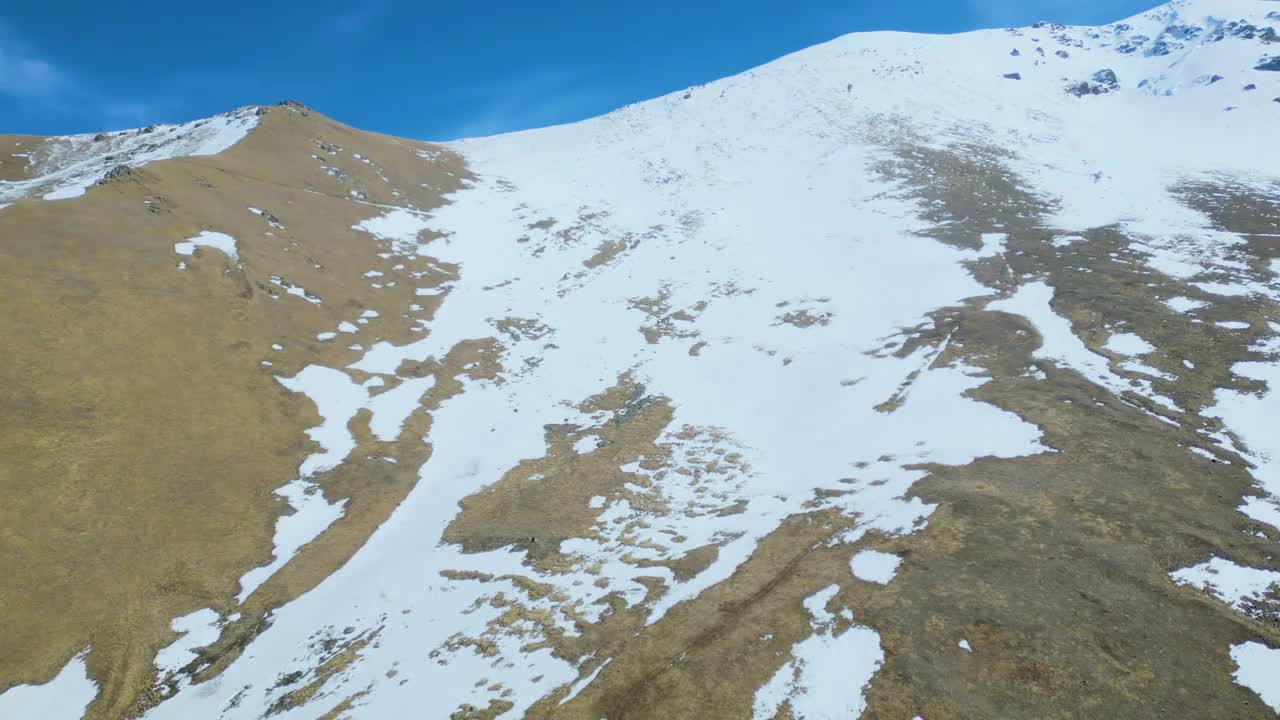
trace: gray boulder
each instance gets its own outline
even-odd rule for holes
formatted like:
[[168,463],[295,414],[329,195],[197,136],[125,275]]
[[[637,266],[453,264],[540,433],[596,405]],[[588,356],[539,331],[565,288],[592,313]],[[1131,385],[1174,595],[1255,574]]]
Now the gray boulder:
[[115,166],[106,173],[96,184],[103,185],[129,178],[133,175],[133,169],[126,165],[121,164]]

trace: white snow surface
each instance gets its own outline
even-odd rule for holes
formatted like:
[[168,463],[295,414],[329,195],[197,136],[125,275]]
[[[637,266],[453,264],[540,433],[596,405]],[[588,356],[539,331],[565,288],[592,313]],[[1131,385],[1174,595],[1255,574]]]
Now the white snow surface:
[[1164,302],[1177,313],[1187,313],[1205,306],[1205,302],[1183,297],[1174,297]]
[[233,260],[238,260],[238,254],[236,246],[236,239],[224,233],[212,231],[203,231],[184,241],[175,243],[174,250],[178,255],[191,256],[197,247],[209,247],[220,251]]
[[1271,648],[1258,642],[1249,641],[1231,646],[1230,656],[1237,666],[1234,676],[1237,683],[1255,692],[1263,702],[1280,716],[1280,649]]
[[1247,601],[1258,601],[1271,589],[1280,594],[1280,572],[1238,565],[1226,559],[1215,557],[1204,563],[1173,572],[1171,576],[1177,584],[1195,587],[1205,591],[1237,610],[1243,609]]
[[[1241,238],[1217,232],[1169,191],[1181,179],[1218,172],[1261,185],[1280,163],[1256,132],[1274,121],[1280,78],[1253,72],[1260,92],[1227,98],[1229,82],[1205,86],[1196,79],[1214,67],[1249,75],[1258,43],[1190,41],[1167,57],[1118,50],[1140,33],[1152,38],[1174,21],[1217,27],[1208,15],[1262,20],[1267,4],[1253,0],[1194,0],[1129,19],[1130,27],[1001,30],[946,36],[874,33],[846,36],[734,77],[636,105],[582,123],[454,143],[477,178],[430,215],[398,207],[356,226],[399,256],[427,255],[460,267],[458,282],[418,293],[444,299],[419,341],[402,346],[377,341],[347,368],[309,367],[280,383],[315,400],[324,422],[308,432],[321,446],[281,491],[296,510],[277,525],[276,562],[242,583],[242,598],[342,513],[342,501],[326,502],[308,477],[343,462],[355,446],[346,425],[359,408],[372,410],[374,435],[394,438],[423,393],[406,378],[373,397],[346,370],[394,378],[402,362],[440,359],[460,341],[496,336],[495,323],[509,316],[534,320],[550,329],[547,338],[503,338],[501,381],[460,379],[465,389],[432,411],[431,454],[407,498],[348,562],[313,590],[274,611],[271,623],[214,683],[188,687],[147,713],[147,718],[258,718],[282,695],[315,677],[314,637],[331,627],[384,632],[304,704],[281,717],[315,718],[358,689],[369,689],[348,713],[354,718],[447,717],[463,703],[484,707],[499,695],[479,680],[500,678],[515,718],[544,696],[562,701],[588,686],[605,664],[573,664],[545,650],[523,652],[541,630],[517,636],[494,629],[503,610],[486,602],[500,593],[552,618],[568,635],[601,618],[603,597],[614,592],[653,623],[728,577],[784,519],[820,503],[855,519],[839,542],[913,533],[927,523],[933,508],[910,493],[926,465],[1045,453],[1038,428],[965,394],[988,380],[976,368],[938,362],[943,347],[926,345],[900,359],[885,342],[930,325],[929,312],[994,292],[974,279],[965,263],[1006,252],[1003,234],[987,234],[981,251],[961,251],[923,236],[922,208],[873,170],[886,156],[881,122],[894,117],[932,141],[977,137],[1015,152],[1014,167],[1035,191],[1056,202],[1048,221],[1066,235],[1112,224],[1131,236],[1150,270],[1198,281],[1208,292],[1274,293],[1234,259]],[[690,469],[717,449],[739,454],[743,462],[708,478],[675,472],[635,487],[655,502],[594,498],[595,534],[562,543],[571,560],[562,573],[538,575],[514,549],[467,553],[440,540],[462,499],[499,480],[521,461],[546,455],[544,425],[570,422],[586,429],[611,420],[573,407],[616,383],[625,371],[673,406],[674,418],[657,442],[671,448],[671,470]],[[830,611],[835,585],[806,602],[813,631],[753,700],[757,718],[788,702],[795,717],[856,717],[883,654],[875,631],[847,623],[850,608]],[[1026,315],[1044,338],[1037,353],[1117,394],[1130,391],[1170,407],[1150,386],[1155,370],[1092,352],[1053,309],[1054,287],[1025,277],[1018,291],[989,307]],[[1220,392],[1216,411],[1248,446],[1263,491],[1280,491],[1274,431],[1274,397]],[[712,542],[721,546],[712,565],[683,582],[657,564]],[[640,297],[695,318],[650,344],[639,329],[652,322]],[[1116,92],[1080,98],[1063,93],[1063,79],[1084,80],[1101,68],[1114,68],[1122,86]],[[1069,58],[1034,59],[1032,38],[1056,48],[1055,34],[1074,39]],[[804,328],[778,321],[781,302],[827,320]],[[531,597],[511,576],[530,577],[563,593]],[[1277,365],[1261,362],[1236,367],[1275,385]],[[643,579],[657,576],[667,587],[648,607]],[[456,637],[486,638],[496,654],[483,657]],[[281,688],[263,680],[294,671],[302,678]],[[651,480],[660,472],[634,465],[623,470]],[[888,414],[874,408],[895,395],[902,405]],[[463,580],[468,572],[487,573],[493,581]],[[595,587],[594,565],[610,586]]]
[[893,579],[901,562],[901,558],[894,554],[871,550],[858,552],[851,560],[851,570],[854,576],[865,581],[886,585]]
[[1123,333],[1111,336],[1106,344],[1106,349],[1119,354],[1134,355],[1140,355],[1149,353],[1155,350],[1155,347],[1138,336],[1131,333]]
[[0,201],[36,197],[50,201],[78,197],[117,165],[140,167],[152,162],[182,157],[215,155],[233,146],[248,134],[258,124],[257,107],[246,107],[210,118],[176,125],[156,125],[149,128],[105,133],[105,139],[94,141],[95,133],[47,138],[32,150],[28,168],[29,179],[0,182]]
[[98,685],[88,677],[85,660],[87,650],[71,659],[53,679],[41,685],[20,685],[12,687],[0,694],[0,718],[37,718],[41,720],[80,720],[88,706],[98,693]]

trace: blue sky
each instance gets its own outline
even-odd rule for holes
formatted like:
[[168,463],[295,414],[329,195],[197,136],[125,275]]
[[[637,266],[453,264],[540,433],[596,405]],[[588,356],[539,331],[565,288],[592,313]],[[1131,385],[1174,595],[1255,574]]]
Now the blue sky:
[[887,29],[935,33],[1031,23],[1042,18],[1072,24],[1102,24],[1155,6],[1157,0],[849,0],[666,0],[628,1],[545,0],[533,2],[347,0],[221,0],[215,3],[131,0],[118,10],[109,3],[68,0],[57,3],[6,3],[0,10],[0,133],[66,134],[195,119],[243,105],[297,99],[336,119],[359,128],[423,139],[440,139],[513,130],[581,119],[624,105],[746,70],[782,55],[849,32]]

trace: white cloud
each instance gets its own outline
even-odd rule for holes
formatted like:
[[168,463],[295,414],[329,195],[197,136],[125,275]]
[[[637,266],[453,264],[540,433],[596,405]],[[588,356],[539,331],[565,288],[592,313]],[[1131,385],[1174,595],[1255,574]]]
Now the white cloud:
[[62,92],[70,85],[67,76],[52,64],[36,55],[6,23],[0,20],[0,93],[17,97],[50,98]]

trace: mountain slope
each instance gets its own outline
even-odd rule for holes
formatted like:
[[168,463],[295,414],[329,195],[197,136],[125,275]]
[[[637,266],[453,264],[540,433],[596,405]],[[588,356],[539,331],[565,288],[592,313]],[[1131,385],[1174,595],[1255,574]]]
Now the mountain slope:
[[208,148],[205,138],[149,151],[126,137],[142,166],[67,200],[68,167],[110,169],[88,140],[46,142],[20,178],[0,186],[16,204],[0,210],[7,246],[5,328],[23,341],[3,405],[21,433],[6,433],[7,542],[19,547],[0,657],[35,657],[0,667],[1,709],[22,712],[54,700],[66,717],[343,717],[1274,717],[1280,664],[1280,444],[1270,426],[1280,413],[1280,152],[1266,139],[1280,114],[1279,3],[1176,2],[1110,27],[992,30],[955,36],[853,34],[737,76],[567,126],[434,146],[352,132],[296,105],[232,113],[224,126],[256,125],[212,157],[175,157]]

